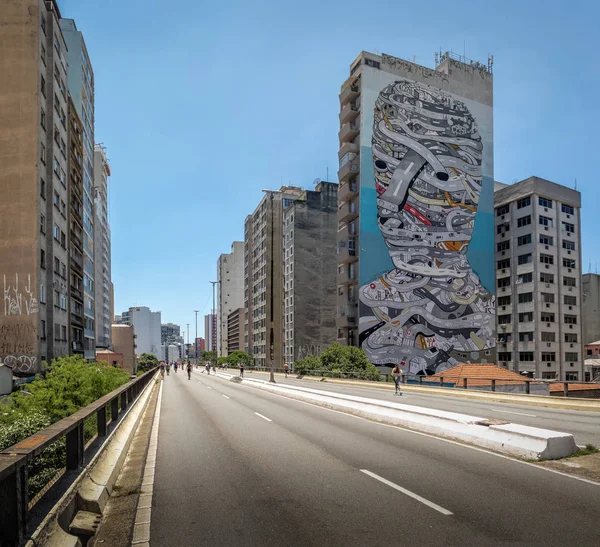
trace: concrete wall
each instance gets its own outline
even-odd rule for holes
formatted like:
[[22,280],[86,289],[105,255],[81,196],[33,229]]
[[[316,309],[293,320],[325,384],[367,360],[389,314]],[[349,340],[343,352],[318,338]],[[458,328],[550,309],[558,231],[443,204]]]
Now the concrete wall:
[[582,275],[582,312],[583,344],[590,344],[596,341],[600,340],[600,275],[596,274],[588,273]]
[[136,350],[135,346],[136,340],[134,336],[135,331],[133,326],[121,324],[112,325],[112,339],[114,351],[123,355],[122,367],[132,374],[134,374],[136,370],[136,364],[135,360]]

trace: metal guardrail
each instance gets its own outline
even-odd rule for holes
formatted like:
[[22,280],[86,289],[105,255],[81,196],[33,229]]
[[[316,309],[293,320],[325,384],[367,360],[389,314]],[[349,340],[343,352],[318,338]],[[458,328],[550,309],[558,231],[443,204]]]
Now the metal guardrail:
[[[84,440],[84,426],[86,419],[96,414],[97,420],[97,437],[106,437],[111,426],[116,424],[120,413],[134,402],[154,376],[157,369],[153,369],[127,383],[71,415],[55,423],[22,441],[0,452],[0,547],[11,547],[20,545],[26,536],[29,516],[31,509],[28,493],[28,464],[59,439],[66,438],[65,469],[69,471],[76,470],[84,465],[86,452]],[[111,420],[107,421],[107,406],[111,409]]]

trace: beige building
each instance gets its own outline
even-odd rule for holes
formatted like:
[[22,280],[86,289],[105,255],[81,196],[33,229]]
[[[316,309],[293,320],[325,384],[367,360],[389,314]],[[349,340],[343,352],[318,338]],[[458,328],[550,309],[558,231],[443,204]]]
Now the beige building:
[[228,316],[227,321],[227,342],[228,354],[239,350],[244,351],[244,347],[241,343],[243,333],[240,328],[244,321],[245,311],[243,308],[234,309]]
[[577,191],[538,177],[532,177],[511,185],[495,184],[496,295],[498,344],[497,351],[498,364],[520,373],[528,373],[537,378],[572,381],[583,380],[582,307],[581,257],[581,194]]
[[227,356],[230,352],[228,345],[228,317],[230,313],[244,306],[244,241],[234,241],[231,246],[231,253],[220,255],[217,264],[217,345],[218,356]]
[[113,324],[111,329],[112,331],[112,342],[115,353],[123,354],[122,367],[132,374],[135,374],[136,370],[136,362],[135,358],[136,354],[136,338],[134,328],[133,326],[125,324]]
[[0,126],[0,186],[2,193],[0,204],[0,283],[3,289],[3,304],[0,308],[0,356],[15,372],[26,374],[38,372],[42,362],[69,353],[69,243],[67,161],[68,122],[67,51],[59,23],[60,14],[56,1],[25,0],[18,2],[3,2],[0,8],[2,27],[0,34],[0,109],[2,116]]

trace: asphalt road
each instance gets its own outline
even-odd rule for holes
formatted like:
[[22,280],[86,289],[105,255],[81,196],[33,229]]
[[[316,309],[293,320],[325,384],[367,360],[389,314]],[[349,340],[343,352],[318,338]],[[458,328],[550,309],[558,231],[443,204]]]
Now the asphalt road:
[[[283,384],[287,383],[320,390],[385,400],[436,409],[461,413],[489,419],[501,419],[525,425],[570,433],[574,436],[576,443],[582,446],[589,443],[600,448],[600,412],[592,412],[555,409],[546,407],[487,401],[479,399],[467,399],[445,395],[421,394],[414,391],[406,391],[401,399],[394,396],[392,385],[389,391],[381,388],[370,388],[366,386],[355,386],[295,379],[290,376],[286,379],[277,375],[276,381]],[[253,372],[245,374],[249,377],[260,379],[268,379],[269,373]],[[227,374],[237,374],[236,370],[230,370]]]
[[190,382],[184,374],[172,374],[164,380],[154,487],[150,546],[320,546],[463,545],[517,544],[524,545],[599,545],[600,486],[454,443],[387,426],[195,372]]

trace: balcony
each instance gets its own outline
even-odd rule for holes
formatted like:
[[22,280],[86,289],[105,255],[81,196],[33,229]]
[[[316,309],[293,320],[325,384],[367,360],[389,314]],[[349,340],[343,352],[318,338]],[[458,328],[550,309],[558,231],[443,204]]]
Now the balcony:
[[343,124],[338,134],[340,143],[348,142],[353,140],[360,132],[360,124],[358,120],[352,122]]
[[355,176],[360,170],[358,161],[350,161],[341,166],[338,172],[338,179],[340,183],[346,182],[351,178]]
[[357,196],[359,191],[359,182],[352,177],[349,181],[342,183],[338,186],[338,202],[343,202],[353,198]]
[[357,282],[357,278],[356,269],[351,267],[354,264],[350,264],[343,267],[342,271],[338,271],[338,275],[337,278],[338,284],[354,284]]
[[342,262],[344,263],[349,262],[353,262],[357,260],[357,254],[355,248],[349,248],[350,241],[354,242],[354,240],[347,240],[349,241],[340,241],[339,244],[340,246],[338,250],[338,262]]
[[358,216],[358,206],[356,201],[345,201],[342,205],[338,210],[338,222],[348,222]]
[[359,114],[359,107],[353,103],[347,103],[342,106],[339,116],[340,123],[343,124],[351,121],[355,119]]
[[352,328],[357,326],[357,320],[355,312],[353,315],[338,315],[336,322],[336,326],[339,328]]
[[357,234],[357,230],[354,225],[346,224],[342,228],[338,230],[338,241],[349,240],[347,239],[354,238]]
[[360,91],[360,87],[355,84],[348,84],[341,92],[339,96],[340,104],[343,105],[351,101],[354,101],[359,95]]
[[358,154],[360,149],[359,143],[354,142],[344,142],[340,147],[338,153],[338,158],[341,160],[346,154],[351,153]]

